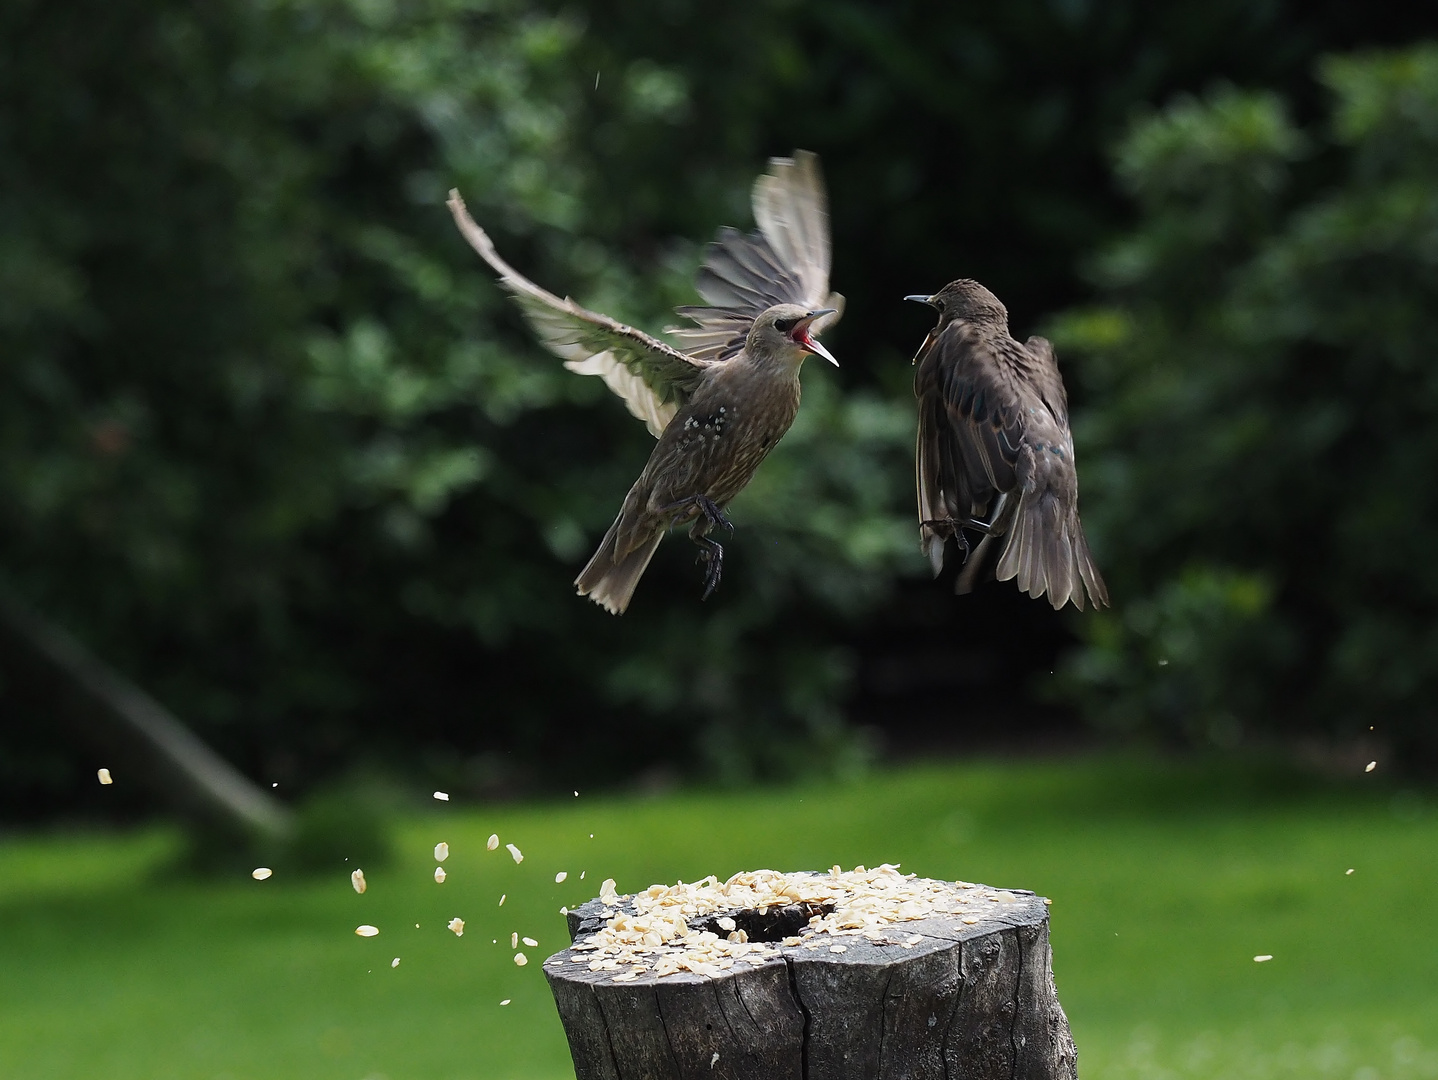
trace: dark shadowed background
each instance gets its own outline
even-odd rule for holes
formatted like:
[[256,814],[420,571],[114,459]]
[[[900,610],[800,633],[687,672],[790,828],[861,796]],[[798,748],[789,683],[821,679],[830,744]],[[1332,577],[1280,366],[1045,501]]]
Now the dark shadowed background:
[[[1417,43],[1433,24],[1421,5],[1274,2],[925,4],[787,0],[550,6],[515,0],[10,3],[0,13],[0,565],[4,588],[152,694],[250,777],[295,794],[366,771],[482,795],[696,775],[729,781],[856,768],[875,752],[1070,742],[1096,734],[1226,748],[1271,739],[1390,744],[1400,768],[1432,769],[1438,657],[1438,52]],[[456,186],[512,263],[552,289],[652,330],[665,326],[716,226],[750,226],[748,186],[767,158],[801,146],[820,153],[830,186],[836,286],[850,306],[828,341],[843,368],[807,370],[801,419],[739,502],[723,587],[705,604],[688,544],[666,543],[622,620],[574,596],[570,581],[611,518],[652,441],[597,381],[572,377],[540,349],[453,228],[442,200]],[[1074,403],[1085,520],[1115,601],[1111,613],[1056,613],[1004,583],[959,599],[926,576],[913,523],[910,364],[932,316],[899,297],[978,277],[1008,304],[1015,333],[1053,335]],[[0,814],[30,820],[94,807],[96,752],[72,731],[14,634],[0,640]],[[115,792],[105,805],[147,811],[153,796]]]

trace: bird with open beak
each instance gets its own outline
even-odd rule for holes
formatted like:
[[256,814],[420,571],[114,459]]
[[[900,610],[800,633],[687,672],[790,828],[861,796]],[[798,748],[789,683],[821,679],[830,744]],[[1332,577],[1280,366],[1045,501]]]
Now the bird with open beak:
[[[942,570],[946,540],[954,537],[967,561],[956,582],[957,593],[972,590],[993,546],[1002,544],[993,573],[1000,580],[1016,579],[1020,590],[1036,598],[1046,594],[1055,610],[1070,602],[1082,610],[1085,592],[1096,607],[1108,605],[1107,590],[1091,556],[1079,518],[1077,476],[1065,391],[1051,343],[1035,335],[1022,344],[1009,335],[1007,309],[988,289],[973,280],[956,280],[934,294],[905,297],[935,307],[940,318],[915,357],[915,388],[919,413],[916,472],[921,542],[936,576]],[[970,557],[966,528],[984,536]]]
[[830,252],[826,198],[816,156],[800,151],[791,158],[775,158],[755,183],[752,202],[758,230],[747,234],[725,227],[709,247],[695,284],[706,305],[676,309],[694,325],[668,329],[679,348],[545,291],[515,271],[499,257],[486,233],[471,219],[456,191],[448,202],[462,235],[498,274],[545,345],[577,373],[600,376],[659,440],[597,551],[575,580],[577,590],[616,615],[625,611],[662,538],[672,527],[685,524],[706,568],[704,599],[714,591],[722,574],[723,546],[709,534],[717,527],[733,530],[724,508],[750,481],[759,465],[792,425],[800,404],[800,366],[810,353],[838,363],[815,336],[840,317],[844,297],[828,291]]

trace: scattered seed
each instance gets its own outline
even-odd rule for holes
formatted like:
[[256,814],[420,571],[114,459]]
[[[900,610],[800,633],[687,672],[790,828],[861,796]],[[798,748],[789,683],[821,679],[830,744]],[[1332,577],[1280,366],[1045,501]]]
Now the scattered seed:
[[439,801],[449,801],[450,797],[448,793],[441,791],[435,791],[433,794],[433,798]]
[[842,953],[846,951],[846,946],[842,945],[831,945],[828,950],[832,953]]
[[523,937],[522,940],[525,945],[531,948],[536,948],[538,944],[537,940],[529,937]]
[[98,782],[102,785],[110,785],[114,782],[108,768],[99,768],[97,771]]
[[558,910],[560,914],[567,917],[568,911],[567,905],[562,907]]
[[373,925],[365,924],[356,927],[355,934],[362,937],[372,937],[379,934],[379,929]]
[[528,962],[526,955],[522,952],[517,952],[514,957],[514,963],[518,966],[525,966]]
[[1262,954],[1254,956],[1254,961],[1260,963],[1269,961],[1273,959],[1273,955],[1269,954]]
[[434,879],[436,883],[443,883],[446,879],[447,875],[446,872],[442,866],[436,866],[434,873]]
[[511,843],[505,845],[516,864],[522,863],[524,856],[518,847]]
[[441,842],[435,845],[434,852],[434,857],[437,862],[442,862],[448,857],[449,851],[449,845],[445,842]]
[[519,940],[519,936],[517,932],[513,932],[511,936],[511,949],[518,949]]
[[586,872],[588,871],[581,871],[580,878],[578,879],[583,880],[584,880]]
[[502,1006],[506,1006],[510,1004],[512,999],[503,999],[499,1004]]
[[271,877],[273,873],[272,869],[267,867],[256,867],[251,874],[252,878],[258,881],[262,881]]
[[394,957],[391,963],[391,968],[397,968],[400,963],[400,957]]
[[499,844],[499,838],[497,834],[492,834],[488,839],[486,845],[487,849],[491,851],[496,850]]
[[358,894],[363,894],[367,888],[367,883],[362,869],[357,868],[351,874],[351,880],[354,891]]
[[507,894],[502,894],[497,905],[502,907],[506,900]]
[[717,919],[716,923],[719,927],[727,932],[733,932],[736,928],[735,920],[731,917],[725,916]]
[[447,925],[447,928],[453,932],[457,936],[463,937],[464,927],[464,920],[458,917],[453,917]]
[[567,871],[559,871],[554,878],[556,884],[563,883],[567,877]]
[[1351,875],[1355,872],[1354,868],[1350,868],[1345,871],[1345,875]]
[[711,1071],[720,1059],[720,1055],[717,1051],[713,1053],[710,1064]]
[[1375,761],[1370,761],[1365,768],[1365,773],[1371,773],[1376,768],[1377,762]]

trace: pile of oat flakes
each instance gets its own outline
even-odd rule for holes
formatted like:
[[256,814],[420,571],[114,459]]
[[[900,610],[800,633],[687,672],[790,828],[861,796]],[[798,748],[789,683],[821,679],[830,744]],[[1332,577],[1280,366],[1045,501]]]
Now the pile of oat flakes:
[[[723,882],[712,876],[692,884],[654,885],[631,897],[618,895],[612,878],[602,884],[600,898],[605,927],[576,941],[569,952],[568,963],[586,965],[591,972],[613,972],[613,982],[629,982],[646,975],[661,977],[682,972],[714,977],[738,965],[757,966],[791,948],[843,953],[848,947],[839,940],[853,935],[874,943],[913,948],[923,937],[898,930],[898,924],[944,915],[973,926],[981,921],[992,904],[1015,903],[1020,897],[1014,893],[969,883],[923,879],[886,864],[871,870],[861,866],[846,872],[836,865],[827,874],[744,871]],[[735,912],[766,912],[792,905],[810,905],[827,912],[813,915],[799,934],[774,943],[750,941],[732,917]],[[547,961],[557,967],[565,962],[565,953]],[[721,932],[690,924],[707,923]]]

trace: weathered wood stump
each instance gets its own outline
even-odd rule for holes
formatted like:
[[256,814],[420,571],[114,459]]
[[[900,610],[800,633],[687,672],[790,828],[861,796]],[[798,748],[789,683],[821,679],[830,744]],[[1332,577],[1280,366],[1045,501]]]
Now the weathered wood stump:
[[[757,890],[713,882],[621,897],[611,891],[568,914],[572,946],[544,962],[569,1043],[578,1080],[900,1080],[1076,1080],[1076,1050],[1051,977],[1047,903],[1031,893],[905,877],[886,867],[874,872],[774,875]],[[864,874],[869,884],[846,896],[842,883]],[[727,907],[727,899],[752,901]]]

